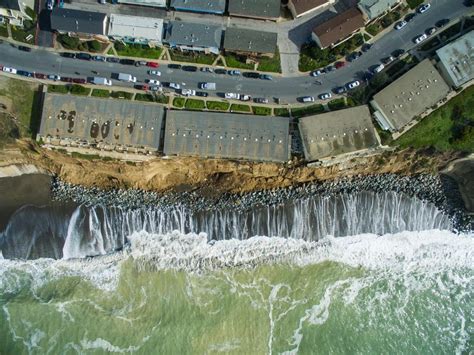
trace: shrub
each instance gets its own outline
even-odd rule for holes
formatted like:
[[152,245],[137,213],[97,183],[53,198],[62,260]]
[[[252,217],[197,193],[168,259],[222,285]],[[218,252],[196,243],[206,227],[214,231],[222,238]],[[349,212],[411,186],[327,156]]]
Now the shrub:
[[79,39],[75,37],[71,37],[65,34],[59,34],[57,40],[58,38],[58,40],[64,48],[74,50],[72,49],[77,49],[80,43]]
[[231,111],[237,111],[246,112],[250,112],[250,107],[249,105],[241,104],[232,104],[230,108]]
[[187,99],[185,105],[186,108],[188,109],[201,110],[205,109],[205,103],[203,100],[195,99]]
[[214,101],[208,101],[207,100],[206,105],[209,110],[214,110],[227,111],[229,108],[230,104],[226,102]]
[[91,95],[95,97],[107,97],[107,99],[110,95],[110,92],[108,90],[100,89],[93,89]]
[[48,92],[55,93],[60,93],[65,94],[69,92],[69,90],[67,86],[65,85],[49,85],[48,88]]
[[289,110],[286,108],[275,108],[274,110],[274,114],[277,116],[289,117]]
[[82,85],[73,84],[70,88],[70,92],[73,94],[78,95],[82,95],[87,96],[90,92],[91,89],[81,86]]
[[88,41],[87,44],[88,49],[92,52],[99,52],[101,49],[102,48],[101,43],[96,40],[91,40],[93,41]]
[[266,116],[271,115],[271,108],[268,107],[254,106],[252,108],[254,114],[257,115],[262,115]]
[[183,108],[185,104],[185,99],[180,97],[176,97],[178,98],[174,98],[173,102],[173,106],[177,107],[178,108]]

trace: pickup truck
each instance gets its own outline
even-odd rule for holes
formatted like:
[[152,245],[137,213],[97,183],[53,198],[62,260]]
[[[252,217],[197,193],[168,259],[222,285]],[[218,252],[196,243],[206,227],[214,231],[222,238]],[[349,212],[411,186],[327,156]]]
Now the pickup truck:
[[239,100],[240,98],[240,94],[234,93],[225,93],[224,97],[227,99],[234,99]]

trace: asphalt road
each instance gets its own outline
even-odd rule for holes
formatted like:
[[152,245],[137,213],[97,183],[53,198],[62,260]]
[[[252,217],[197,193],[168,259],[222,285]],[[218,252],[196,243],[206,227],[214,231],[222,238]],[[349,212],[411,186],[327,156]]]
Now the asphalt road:
[[[426,13],[416,16],[404,29],[397,31],[391,31],[377,41],[372,48],[359,59],[340,69],[317,78],[321,82],[320,86],[315,84],[316,79],[308,76],[286,78],[274,75],[272,81],[246,78],[241,76],[222,75],[199,72],[188,72],[170,69],[164,63],[159,69],[163,75],[158,79],[162,82],[186,83],[185,88],[196,89],[199,82],[214,82],[218,85],[216,92],[209,92],[210,96],[215,96],[219,93],[234,92],[251,95],[253,97],[280,98],[284,102],[292,103],[296,102],[298,97],[310,95],[316,97],[320,94],[359,78],[362,73],[372,66],[379,64],[381,59],[388,56],[396,49],[402,49],[409,51],[415,47],[413,39],[440,20],[446,18],[453,20],[466,14],[469,9],[463,5],[463,0],[432,0],[430,9]],[[79,60],[60,57],[57,53],[43,49],[34,49],[30,52],[24,52],[7,43],[2,43],[0,47],[0,64],[13,67],[19,69],[47,74],[57,74],[64,77],[79,77],[83,78],[97,76],[112,78],[114,73],[128,73],[136,76],[139,82],[144,82],[148,77],[147,70],[151,68],[100,62]],[[132,87],[132,83],[125,83],[114,80],[114,85]],[[93,74],[94,70],[100,74]]]

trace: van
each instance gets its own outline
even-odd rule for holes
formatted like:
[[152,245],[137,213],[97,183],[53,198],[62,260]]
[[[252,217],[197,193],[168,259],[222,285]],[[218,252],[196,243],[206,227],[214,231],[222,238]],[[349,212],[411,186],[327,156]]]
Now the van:
[[199,87],[200,89],[211,90],[216,90],[216,83],[212,83],[205,82],[201,83],[200,82]]
[[128,82],[134,82],[134,84],[137,80],[137,78],[129,74],[123,73],[119,73],[118,76],[118,80]]

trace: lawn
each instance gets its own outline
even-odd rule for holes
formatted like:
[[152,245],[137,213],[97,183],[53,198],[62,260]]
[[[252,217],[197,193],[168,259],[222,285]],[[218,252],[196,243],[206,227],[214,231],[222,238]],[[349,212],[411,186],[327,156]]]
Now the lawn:
[[325,111],[323,105],[319,104],[314,104],[314,105],[302,107],[292,108],[291,111],[293,117],[302,117],[315,114],[321,113]]
[[241,104],[232,104],[230,108],[231,111],[250,112],[251,110],[249,105]]
[[91,96],[98,97],[108,98],[110,96],[110,92],[108,90],[100,89],[93,89],[91,95]]
[[204,101],[199,99],[187,99],[185,104],[185,108],[187,109],[200,110],[204,110],[206,106]]
[[346,104],[344,98],[337,98],[339,99],[335,99],[327,103],[330,110],[338,110],[346,107]]
[[252,108],[254,114],[257,115],[263,115],[267,116],[271,115],[272,111],[271,108],[268,107],[254,106]]
[[162,52],[162,48],[152,48],[148,46],[139,44],[134,44],[124,45],[120,43],[115,43],[115,50],[119,56],[133,57],[153,59],[158,59]]
[[3,25],[1,26],[0,27],[0,36],[3,37],[8,37],[8,33],[7,26]]
[[185,62],[195,63],[202,64],[210,65],[214,62],[218,55],[210,54],[187,52],[183,52],[175,50],[169,50],[170,55],[172,61]]
[[169,102],[169,96],[168,96],[161,94],[160,95],[156,95],[155,97],[155,101],[158,103],[164,104],[168,104]]
[[70,93],[76,95],[88,96],[91,91],[91,89],[80,85],[74,84],[70,87]]
[[174,98],[173,102],[173,106],[174,106],[178,108],[183,108],[185,104],[185,99],[181,97],[178,97]]
[[404,148],[409,147],[417,148],[433,147],[440,151],[462,150],[463,151],[474,152],[474,85],[463,92],[443,106],[426,117],[413,128],[391,144]]
[[124,99],[131,100],[133,96],[133,94],[128,92],[120,91],[112,91],[110,94],[111,97],[114,98]]
[[206,105],[209,110],[213,110],[226,111],[229,109],[230,104],[226,102],[214,101],[208,101],[207,100]]
[[281,67],[280,56],[278,50],[275,53],[274,57],[272,58],[263,57],[258,60],[259,64],[258,65],[258,69],[259,71],[272,72],[281,73]]
[[[23,28],[14,26],[11,26],[11,30],[13,39],[17,41],[32,44],[34,43],[36,28],[36,23],[30,22],[32,21],[25,20],[24,22],[24,26]],[[28,40],[26,40],[26,38],[31,35],[32,37]]]
[[424,2],[424,0],[407,0],[407,3],[411,9],[415,9],[416,8]]
[[247,64],[246,62],[246,58],[243,56],[238,56],[230,54],[225,55],[225,60],[228,67],[238,68],[243,69],[247,69],[251,70],[254,68],[254,64]]
[[274,111],[275,116],[279,116],[288,117],[290,116],[289,110],[286,108],[275,108]]
[[48,92],[53,93],[58,93],[65,94],[69,93],[69,88],[65,85],[48,85]]
[[137,93],[135,96],[135,100],[137,101],[154,102],[154,98],[153,95],[149,94],[147,94]]

